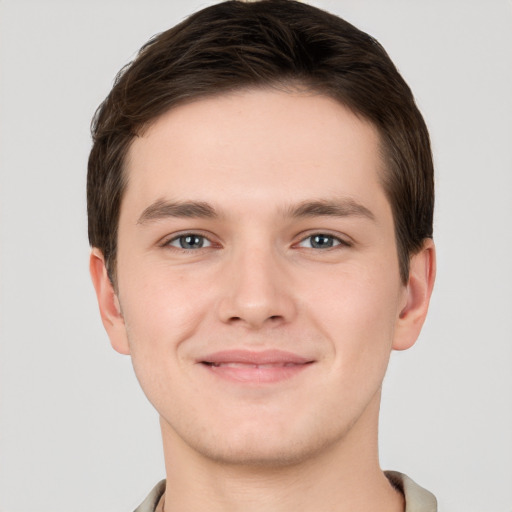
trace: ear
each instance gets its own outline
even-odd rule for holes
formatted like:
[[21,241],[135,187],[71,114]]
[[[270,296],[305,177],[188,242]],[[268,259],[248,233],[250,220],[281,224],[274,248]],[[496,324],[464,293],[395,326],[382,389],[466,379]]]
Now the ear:
[[432,239],[426,239],[421,250],[410,258],[410,266],[408,282],[405,288],[401,308],[397,322],[394,339],[392,347],[396,350],[404,350],[410,348],[417,340],[426,317],[435,279],[436,269],[436,261],[435,246]]
[[104,258],[102,253],[98,248],[93,248],[90,257],[90,272],[93,284],[95,289],[101,316],[102,322],[111,342],[112,347],[119,353],[128,355],[130,353],[124,320],[122,314],[118,298],[111,281],[108,276]]

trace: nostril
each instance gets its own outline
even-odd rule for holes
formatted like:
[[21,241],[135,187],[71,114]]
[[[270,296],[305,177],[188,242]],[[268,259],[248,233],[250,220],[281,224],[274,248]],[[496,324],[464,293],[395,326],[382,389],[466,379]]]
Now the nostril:
[[233,316],[229,318],[228,322],[232,324],[236,324],[245,323],[255,326],[261,326],[265,323],[272,324],[277,324],[282,321],[284,317],[281,315],[272,315],[263,319],[261,318],[246,318],[239,316]]

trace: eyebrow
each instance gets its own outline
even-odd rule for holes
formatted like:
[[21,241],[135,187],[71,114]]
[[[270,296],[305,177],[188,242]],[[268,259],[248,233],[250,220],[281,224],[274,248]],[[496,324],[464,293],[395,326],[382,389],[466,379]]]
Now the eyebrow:
[[341,198],[332,200],[321,200],[305,201],[285,211],[285,215],[296,218],[323,216],[346,217],[350,216],[365,217],[371,220],[375,220],[375,215],[366,207],[351,198]]
[[218,217],[218,214],[212,206],[205,202],[197,202],[193,201],[181,202],[174,202],[162,200],[158,200],[146,208],[139,217],[137,224],[144,224],[170,217],[185,218],[207,218],[212,219]]
[[[285,217],[298,218],[302,218],[323,216],[344,217],[352,216],[365,217],[371,220],[375,220],[374,214],[367,208],[351,198],[343,198],[331,200],[311,200],[302,202],[297,205],[286,208],[282,211]],[[218,218],[219,214],[212,205],[206,202],[187,201],[181,202],[175,202],[163,200],[158,200],[146,208],[139,217],[137,224],[144,224],[170,217],[181,218],[191,218],[214,219]]]

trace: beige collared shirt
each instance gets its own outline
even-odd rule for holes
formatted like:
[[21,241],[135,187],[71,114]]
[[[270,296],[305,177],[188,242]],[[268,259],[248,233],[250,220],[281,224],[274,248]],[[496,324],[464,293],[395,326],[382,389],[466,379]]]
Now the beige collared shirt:
[[[385,474],[395,488],[399,490],[404,494],[406,505],[405,512],[437,512],[437,501],[433,494],[418,485],[411,479],[405,475],[398,472],[390,471],[386,471]],[[163,504],[163,497],[165,490],[165,480],[161,480],[154,488],[144,501],[134,512],[162,512]]]

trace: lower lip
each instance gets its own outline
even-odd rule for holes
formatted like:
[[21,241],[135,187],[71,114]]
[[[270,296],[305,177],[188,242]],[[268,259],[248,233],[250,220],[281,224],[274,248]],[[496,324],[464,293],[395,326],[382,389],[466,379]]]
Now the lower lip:
[[264,384],[270,384],[290,379],[302,372],[312,364],[310,363],[303,364],[262,366],[256,366],[247,364],[231,365],[221,365],[217,366],[202,364],[203,367],[213,374],[227,380],[241,383]]

